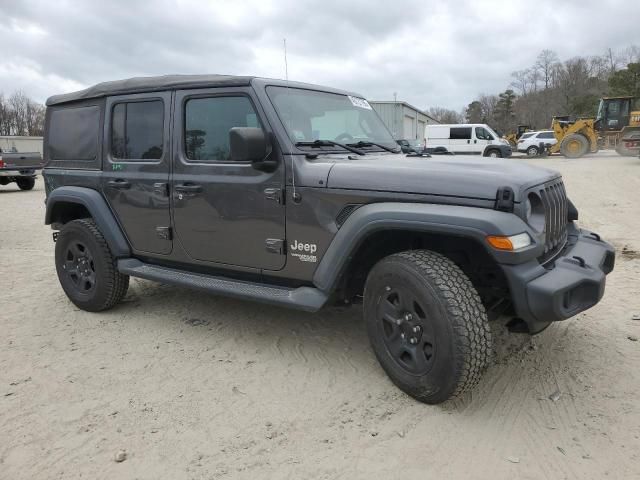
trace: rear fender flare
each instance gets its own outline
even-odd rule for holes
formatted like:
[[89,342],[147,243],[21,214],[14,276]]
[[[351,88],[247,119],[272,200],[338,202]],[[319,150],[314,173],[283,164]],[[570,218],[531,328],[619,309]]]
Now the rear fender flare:
[[97,191],[89,188],[72,186],[63,186],[52,191],[48,196],[46,202],[45,224],[50,225],[54,222],[53,213],[57,204],[64,203],[68,203],[79,204],[85,207],[105,238],[115,258],[122,258],[131,256],[131,250],[128,242],[113,214],[107,203],[101,194]]

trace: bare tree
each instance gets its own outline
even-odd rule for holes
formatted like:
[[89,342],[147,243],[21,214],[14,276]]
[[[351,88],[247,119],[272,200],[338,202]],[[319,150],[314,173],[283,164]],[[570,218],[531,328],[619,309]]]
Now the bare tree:
[[545,85],[545,89],[547,89],[551,86],[552,74],[554,67],[559,61],[557,54],[553,51],[548,49],[544,49],[538,56],[535,66],[540,72]]
[[524,70],[514,71],[511,75],[514,80],[512,81],[510,85],[519,91],[521,96],[526,96],[529,92],[530,88],[531,74],[530,69],[526,69]]
[[459,112],[441,107],[431,107],[428,112],[431,117],[435,119],[439,122],[445,124],[453,124],[462,123],[464,120],[464,116],[459,113]]
[[44,106],[30,99],[21,91],[16,91],[7,98],[0,92],[0,135],[22,135],[43,136],[45,115],[46,110]]
[[28,100],[26,110],[26,123],[28,135],[35,136],[42,136],[44,132],[45,107],[29,99]]
[[11,109],[13,130],[14,134],[20,136],[27,135],[28,131],[27,126],[27,107],[29,100],[27,96],[21,91],[16,91],[9,97],[8,102]]

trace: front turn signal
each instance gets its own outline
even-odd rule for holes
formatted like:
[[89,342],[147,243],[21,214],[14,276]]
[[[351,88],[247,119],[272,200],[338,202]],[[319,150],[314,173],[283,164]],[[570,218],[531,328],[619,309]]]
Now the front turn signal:
[[510,236],[487,236],[486,238],[488,243],[494,248],[498,250],[509,251],[514,251],[529,246],[531,243],[531,239],[527,232]]

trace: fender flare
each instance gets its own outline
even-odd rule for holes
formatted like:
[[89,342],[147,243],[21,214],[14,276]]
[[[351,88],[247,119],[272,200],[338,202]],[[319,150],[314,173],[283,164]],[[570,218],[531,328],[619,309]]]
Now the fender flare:
[[[502,264],[517,264],[538,257],[544,248],[541,234],[534,231],[521,219],[515,214],[484,208],[434,204],[406,203],[373,203],[358,208],[339,229],[315,271],[313,278],[313,284],[322,291],[329,292],[333,290],[350,261],[364,241],[372,234],[384,230],[406,230],[419,232],[450,235],[473,239],[483,246],[496,262]],[[486,235],[514,235],[527,232],[532,239],[532,244],[516,252],[497,251],[486,244]]]
[[47,197],[46,202],[45,224],[49,226],[52,222],[52,216],[56,204],[63,203],[68,203],[79,204],[85,207],[89,212],[108,244],[113,254],[117,258],[122,258],[131,256],[131,250],[128,242],[112,212],[102,195],[97,191],[89,188],[72,186],[63,186],[52,191]]

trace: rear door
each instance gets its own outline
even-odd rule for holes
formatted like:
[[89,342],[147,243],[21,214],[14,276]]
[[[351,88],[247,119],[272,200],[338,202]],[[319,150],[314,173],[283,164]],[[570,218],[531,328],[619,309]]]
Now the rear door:
[[111,97],[107,99],[105,116],[102,190],[135,252],[141,254],[169,254],[172,249],[170,229],[170,213],[168,191],[170,156],[170,123],[171,93],[164,92]]
[[[279,157],[278,168],[273,172],[263,172],[255,169],[249,162],[231,162],[229,155],[229,130],[234,127],[260,127],[270,136],[268,125],[251,88],[219,88],[206,90],[185,90],[176,92],[174,119],[175,136],[172,196],[176,237],[191,258],[214,263],[271,270],[278,270],[286,264],[285,250],[284,163]],[[281,156],[275,144],[270,155]]]

